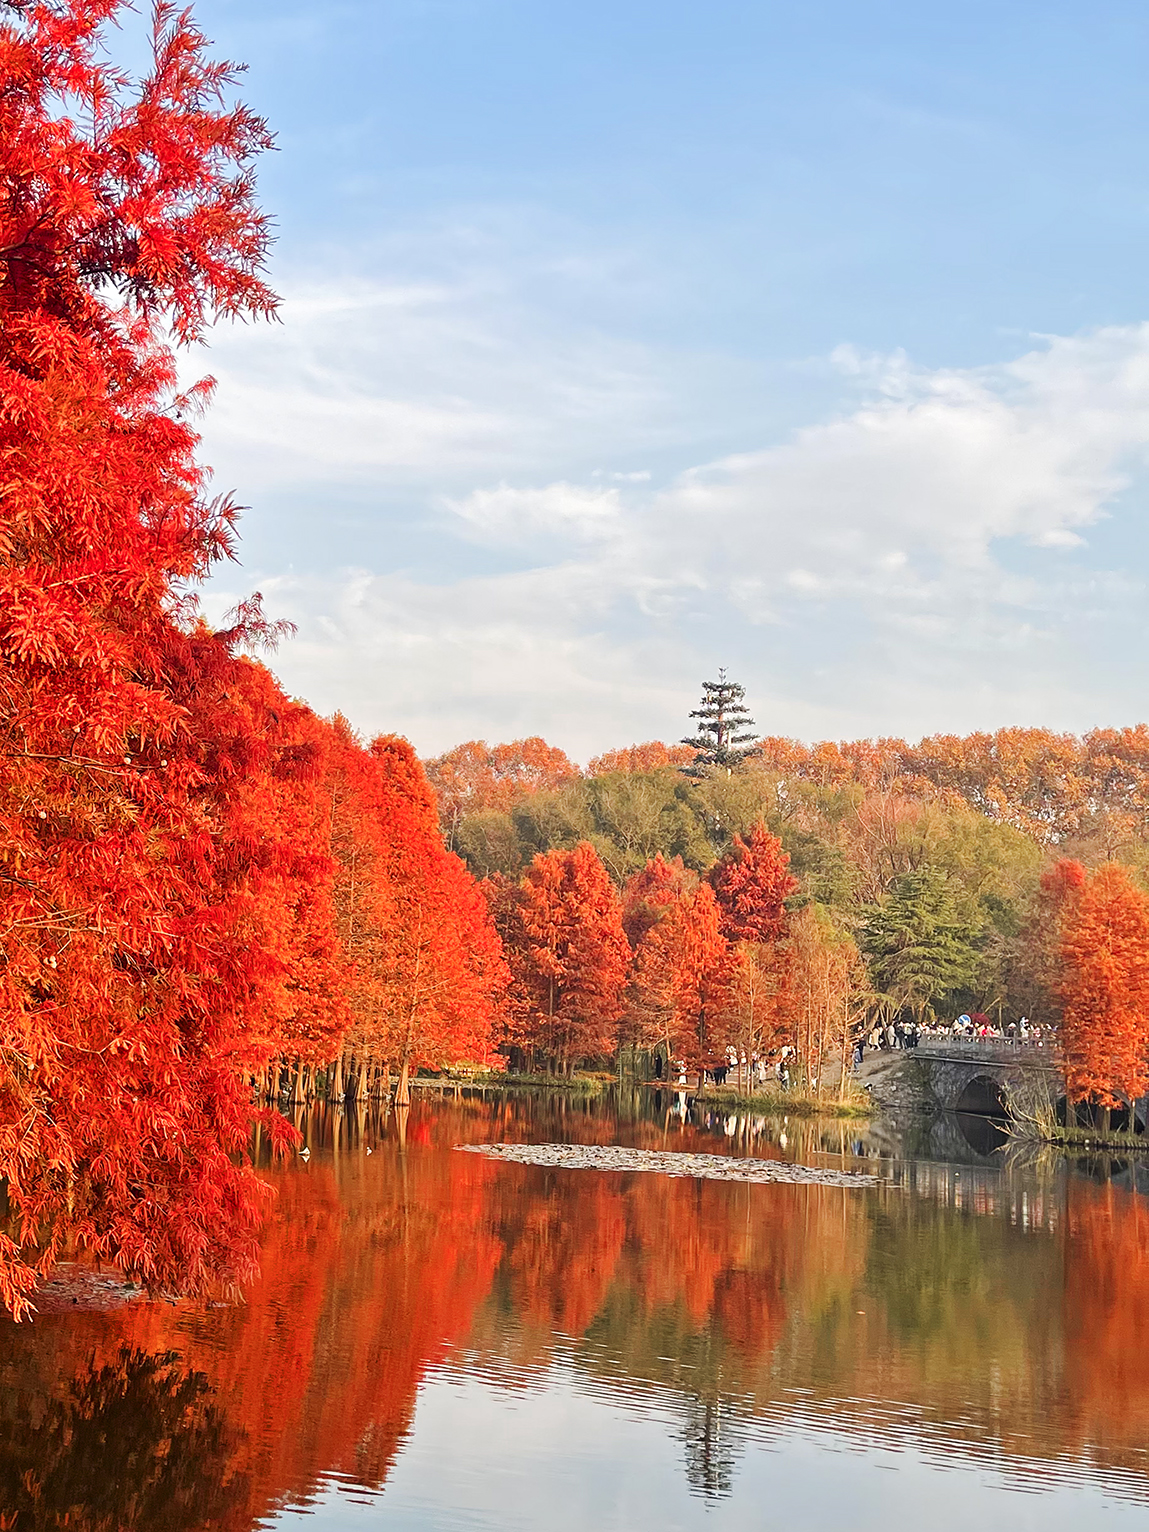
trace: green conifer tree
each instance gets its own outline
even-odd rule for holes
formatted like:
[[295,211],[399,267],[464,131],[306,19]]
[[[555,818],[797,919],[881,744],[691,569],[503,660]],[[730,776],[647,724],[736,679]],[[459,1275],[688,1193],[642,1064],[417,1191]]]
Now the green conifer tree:
[[859,943],[867,958],[874,987],[899,1009],[908,1007],[919,1021],[948,992],[972,983],[979,961],[978,932],[957,915],[944,871],[927,866],[895,877],[886,901],[863,912]]
[[728,681],[725,669],[719,669],[717,681],[705,681],[699,709],[691,711],[691,718],[700,720],[697,734],[680,741],[696,751],[694,762],[682,769],[690,776],[704,776],[708,768],[723,768],[729,773],[733,767],[756,753],[754,722],[743,702],[744,689],[741,685]]

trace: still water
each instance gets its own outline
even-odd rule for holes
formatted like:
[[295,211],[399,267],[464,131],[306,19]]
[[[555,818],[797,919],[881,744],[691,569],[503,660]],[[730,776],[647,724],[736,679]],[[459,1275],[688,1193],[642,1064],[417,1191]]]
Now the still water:
[[[1129,1165],[1010,1159],[981,1126],[941,1118],[925,1131],[713,1117],[682,1120],[673,1097],[564,1101],[544,1094],[419,1098],[404,1121],[320,1112],[299,1120],[312,1154],[266,1170],[278,1193],[265,1238],[261,1281],[240,1306],[121,1302],[110,1288],[98,1309],[50,1298],[33,1325],[0,1324],[0,1528],[297,1530],[315,1532],[361,1529],[827,1529],[1114,1528],[1149,1526],[1149,1202]],[[451,1147],[486,1140],[599,1142],[768,1156],[879,1174],[878,1187],[740,1184],[494,1163]]]

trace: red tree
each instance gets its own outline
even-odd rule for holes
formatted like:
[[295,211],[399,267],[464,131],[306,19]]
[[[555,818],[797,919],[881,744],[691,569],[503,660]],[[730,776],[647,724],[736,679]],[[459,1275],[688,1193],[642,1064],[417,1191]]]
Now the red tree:
[[178,590],[230,549],[232,506],[206,498],[188,414],[196,400],[178,397],[165,331],[193,341],[211,314],[268,313],[274,302],[259,276],[268,230],[253,201],[250,161],[269,142],[263,124],[243,108],[224,105],[231,72],[205,58],[203,41],[186,15],[157,10],[152,70],[133,93],[105,56],[103,30],[122,8],[118,0],[64,0],[9,8],[0,29],[0,435],[5,487],[0,517],[0,1163],[17,1234],[0,1236],[0,1300],[15,1308],[69,1234],[152,1281],[195,1288],[251,1270],[261,1197],[241,1161],[248,1133],[247,1026],[282,985],[281,966],[258,947],[260,854],[242,830],[238,788],[194,727],[191,673],[225,691],[237,637],[190,633],[177,619]]
[[517,1025],[511,1041],[531,1050],[537,1050],[567,1072],[577,1058],[599,1055],[613,1049],[629,955],[617,894],[595,849],[585,841],[570,851],[554,851],[535,857],[521,884],[519,899],[504,904],[505,944],[517,992]]
[[759,821],[753,826],[748,841],[736,834],[728,851],[711,869],[710,881],[719,905],[722,930],[728,940],[762,943],[778,941],[786,932],[786,912],[785,900],[798,888],[798,881],[789,870],[789,855],[782,850],[781,842]]
[[624,897],[624,922],[633,950],[628,997],[628,1023],[632,1040],[644,1048],[666,1047],[671,1056],[696,1065],[708,1063],[727,1041],[725,1030],[730,992],[731,952],[720,930],[719,909],[710,886],[685,869],[679,857],[669,863],[659,856],[628,881]]
[[480,890],[462,861],[444,849],[437,822],[434,799],[423,770],[406,740],[380,736],[365,752],[341,720],[336,722],[330,786],[333,848],[342,868],[335,888],[341,934],[349,970],[354,1020],[350,1034],[351,1056],[345,1061],[357,1094],[365,1094],[378,1069],[395,1062],[399,1070],[398,1100],[407,1100],[407,1078],[412,1067],[487,1059],[508,976],[499,940]]
[[1097,1101],[1105,1111],[1149,1092],[1149,902],[1123,866],[1110,862],[1097,870],[1074,900],[1061,935],[1061,989],[1062,1007],[1061,1040],[1068,1101]]

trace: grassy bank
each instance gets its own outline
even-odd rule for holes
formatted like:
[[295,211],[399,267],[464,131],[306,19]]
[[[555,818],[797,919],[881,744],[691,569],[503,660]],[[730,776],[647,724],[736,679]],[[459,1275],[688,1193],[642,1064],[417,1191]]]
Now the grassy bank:
[[851,1097],[844,1101],[805,1095],[798,1092],[767,1092],[745,1093],[732,1089],[713,1087],[693,1094],[693,1100],[701,1105],[760,1113],[769,1116],[786,1115],[804,1117],[822,1116],[843,1119],[866,1119],[875,1115],[876,1107],[865,1097]]
[[[878,1107],[859,1091],[844,1101],[810,1096],[797,1091],[741,1092],[734,1088],[712,1087],[699,1091],[688,1091],[690,1099],[702,1105],[718,1109],[750,1111],[770,1116],[827,1117],[842,1119],[866,1119],[875,1115]],[[447,1071],[437,1076],[412,1079],[412,1086],[436,1089],[460,1087],[488,1087],[507,1089],[545,1090],[583,1096],[596,1095],[617,1082],[617,1076],[603,1073],[576,1073],[569,1077],[537,1073],[527,1074],[476,1071]],[[669,1082],[645,1081],[647,1088],[676,1093],[680,1088]]]
[[1109,1150],[1113,1149],[1149,1151],[1149,1136],[1124,1132],[1112,1132],[1103,1136],[1097,1129],[1085,1128],[1068,1129],[1058,1124],[1043,1126],[1036,1132],[1031,1124],[1015,1125],[1010,1137],[1023,1142],[1039,1142],[1062,1148],[1087,1148],[1093,1150]]
[[494,1071],[488,1072],[448,1072],[436,1077],[422,1079],[411,1083],[433,1086],[481,1086],[485,1087],[543,1089],[582,1095],[597,1095],[608,1085],[615,1083],[615,1078],[609,1075],[577,1074],[568,1077],[544,1074],[520,1074]]

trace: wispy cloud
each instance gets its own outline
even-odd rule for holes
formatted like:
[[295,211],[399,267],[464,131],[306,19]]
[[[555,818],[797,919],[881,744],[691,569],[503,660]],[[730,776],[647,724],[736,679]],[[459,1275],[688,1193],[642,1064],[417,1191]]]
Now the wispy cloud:
[[[745,449],[670,471],[633,468],[681,436],[705,441],[733,392],[737,369],[708,399],[689,364],[636,345],[541,327],[515,302],[474,304],[466,283],[299,289],[275,334],[227,339],[214,360],[223,386],[209,447],[241,484],[256,483],[268,505],[285,489],[340,487],[368,507],[378,535],[312,574],[266,559],[253,571],[274,610],[298,621],[301,635],[279,657],[287,682],[325,711],[339,705],[365,728],[401,728],[428,750],[471,736],[544,731],[580,754],[653,734],[674,735],[700,676],[725,661],[748,683],[764,726],[805,735],[992,725],[1023,716],[1075,727],[1108,713],[1126,718],[1149,677],[1126,641],[1140,602],[1146,554],[1130,510],[1149,441],[1149,325],[1041,339],[1004,366],[922,370],[900,354],[872,357],[842,347],[832,357],[842,404],[776,442],[757,442],[743,422]],[[480,573],[394,572],[386,536],[406,518],[433,525],[454,570],[481,556]],[[1096,529],[1113,514],[1122,556],[1090,546]]]

